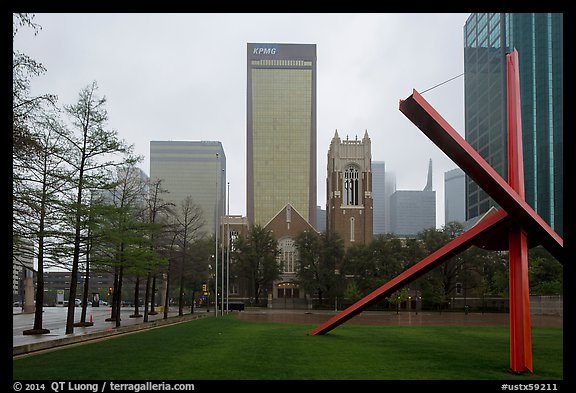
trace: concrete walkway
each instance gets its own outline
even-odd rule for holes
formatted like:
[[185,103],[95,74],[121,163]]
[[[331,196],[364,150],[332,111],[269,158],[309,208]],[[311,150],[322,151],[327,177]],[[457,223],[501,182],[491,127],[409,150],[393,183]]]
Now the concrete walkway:
[[[134,308],[125,307],[121,309],[120,327],[116,327],[116,321],[105,321],[110,317],[111,307],[95,307],[87,306],[86,320],[94,322],[92,326],[82,327],[74,327],[73,334],[65,334],[66,328],[67,308],[61,307],[44,307],[42,328],[50,330],[48,334],[24,335],[23,331],[32,329],[34,325],[34,313],[23,313],[20,308],[13,308],[13,356],[21,355],[53,348],[82,342],[90,340],[106,338],[112,336],[184,321],[214,315],[203,310],[190,314],[190,309],[185,309],[182,317],[178,316],[178,307],[170,307],[168,314],[168,318],[164,319],[163,311],[153,315],[149,315],[148,322],[143,322],[143,308],[139,309],[141,317],[134,317]],[[75,322],[80,322],[81,308],[77,308],[75,314]]]

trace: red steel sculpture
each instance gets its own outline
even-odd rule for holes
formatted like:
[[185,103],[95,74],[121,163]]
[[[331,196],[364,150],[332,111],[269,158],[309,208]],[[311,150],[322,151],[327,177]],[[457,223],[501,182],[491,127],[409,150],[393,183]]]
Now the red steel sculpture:
[[516,373],[533,372],[528,283],[528,248],[541,244],[562,264],[565,258],[563,240],[524,200],[524,180],[523,167],[518,54],[515,50],[507,56],[508,128],[508,183],[432,108],[432,106],[415,90],[406,100],[400,100],[400,110],[430,139],[486,192],[491,196],[501,209],[485,216],[470,229],[382,286],[311,331],[309,335],[324,334],[350,319],[375,303],[418,278],[473,245],[491,250],[509,250],[509,282],[510,338],[510,370]]

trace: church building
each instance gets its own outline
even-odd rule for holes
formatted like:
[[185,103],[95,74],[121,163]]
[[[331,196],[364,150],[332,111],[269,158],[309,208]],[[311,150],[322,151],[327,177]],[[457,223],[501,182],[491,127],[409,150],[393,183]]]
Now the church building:
[[355,244],[368,244],[372,241],[373,233],[373,210],[371,156],[371,142],[366,130],[363,138],[350,140],[347,135],[346,140],[341,140],[336,130],[329,148],[327,159],[327,200],[326,211],[327,223],[326,227],[328,232],[336,233],[342,238],[346,249]]

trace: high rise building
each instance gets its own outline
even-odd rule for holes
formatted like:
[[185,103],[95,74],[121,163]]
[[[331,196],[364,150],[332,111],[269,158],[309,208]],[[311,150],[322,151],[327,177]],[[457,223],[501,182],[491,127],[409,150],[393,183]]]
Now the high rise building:
[[327,218],[327,232],[336,233],[342,238],[346,249],[354,244],[369,244],[373,237],[373,202],[372,195],[371,142],[366,131],[362,140],[341,140],[336,130],[329,149],[327,159],[327,202],[326,206]]
[[385,233],[392,233],[391,224],[391,218],[390,220],[391,215],[390,200],[392,195],[396,192],[396,177],[394,172],[385,172],[385,187],[384,192],[385,190],[384,207],[384,223]]
[[372,161],[372,179],[373,201],[373,231],[374,235],[385,233],[385,210],[386,206],[385,201],[386,197],[385,188],[385,161]]
[[444,188],[445,224],[452,222],[458,222],[464,224],[466,220],[465,197],[465,181],[466,177],[464,171],[458,167],[444,173]]
[[164,201],[174,203],[176,212],[188,195],[192,198],[193,203],[201,207],[205,224],[204,229],[207,234],[213,234],[225,211],[224,203],[226,190],[226,157],[221,142],[215,141],[150,141],[150,176],[151,182],[162,179],[161,187],[169,192],[160,196]]
[[[507,95],[506,54],[518,50],[522,125],[522,136],[526,201],[559,235],[563,234],[563,13],[472,13],[466,22],[464,28],[465,114],[465,138],[494,169],[506,180],[507,176]],[[468,177],[466,184],[466,214],[468,220],[480,216],[492,206],[498,205]]]
[[390,218],[391,232],[400,236],[413,236],[424,230],[436,227],[436,203],[435,192],[432,188],[432,162],[430,159],[426,185],[422,191],[416,190],[398,190],[394,192],[390,198]]
[[24,303],[26,283],[27,278],[32,277],[34,270],[34,243],[25,239],[20,239],[18,247],[14,249],[13,257],[12,284],[13,300],[14,302],[18,301]]
[[258,224],[264,226],[288,203],[300,212],[305,220],[315,227],[316,221],[316,66],[316,44],[307,44],[247,43],[247,217],[250,225]]
[[326,231],[326,210],[322,208],[323,207],[317,205],[316,210],[316,225],[315,229],[320,233],[322,233]]
[[120,208],[130,207],[139,210],[145,209],[149,192],[149,176],[140,168],[131,165],[117,167],[112,181],[117,182],[116,186],[110,189],[98,190],[93,190],[90,197],[92,203],[100,203]]

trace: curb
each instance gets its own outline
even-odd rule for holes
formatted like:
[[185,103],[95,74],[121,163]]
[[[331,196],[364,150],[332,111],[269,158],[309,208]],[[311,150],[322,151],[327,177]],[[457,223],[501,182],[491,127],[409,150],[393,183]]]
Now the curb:
[[152,321],[139,323],[126,326],[121,326],[117,328],[111,328],[107,330],[75,336],[65,337],[57,339],[38,342],[39,343],[26,344],[13,347],[13,357],[31,354],[47,350],[90,341],[108,338],[128,333],[131,333],[158,327],[180,323],[202,318],[209,316],[205,314],[186,314],[188,315],[170,317],[166,319],[159,319]]

